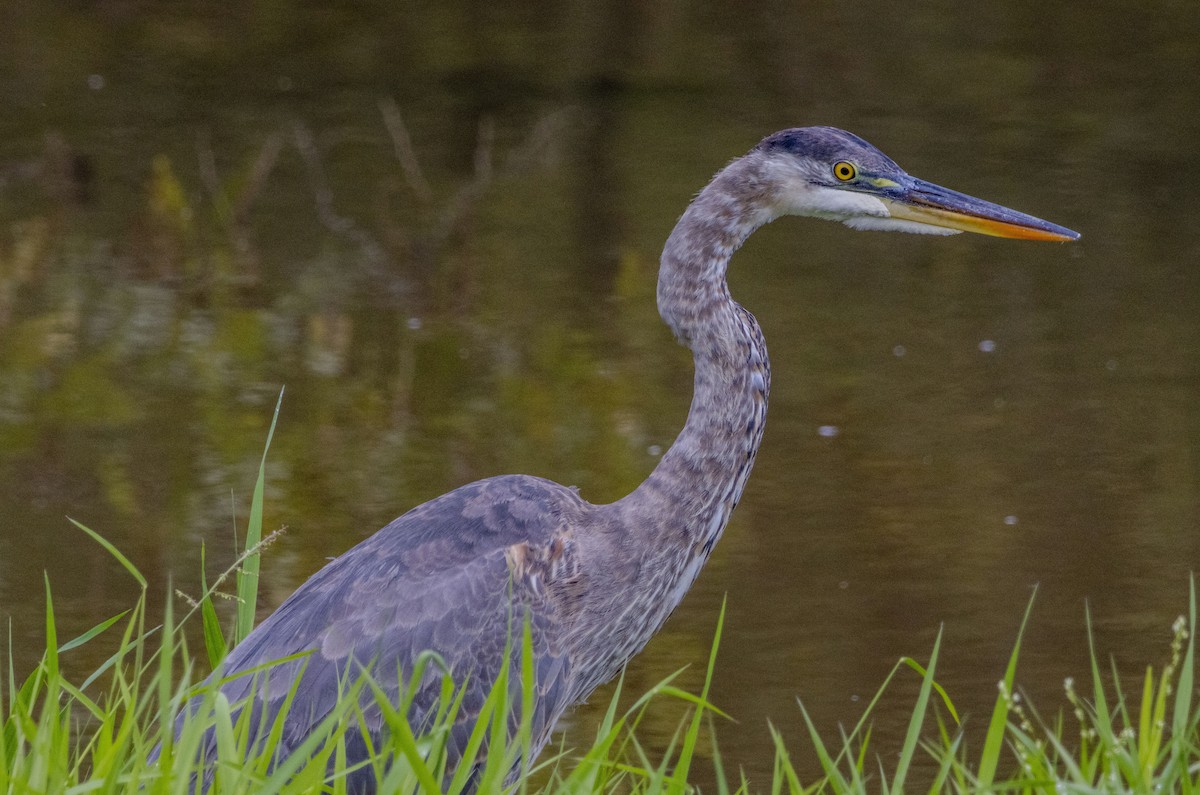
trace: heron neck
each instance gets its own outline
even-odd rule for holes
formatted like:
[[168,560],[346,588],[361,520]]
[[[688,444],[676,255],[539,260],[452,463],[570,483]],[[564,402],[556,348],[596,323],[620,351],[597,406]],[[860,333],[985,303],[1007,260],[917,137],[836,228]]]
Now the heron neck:
[[[706,558],[725,527],[746,483],[762,437],[770,382],[770,370],[764,338],[754,316],[731,299],[725,274],[731,256],[754,230],[775,217],[764,194],[756,190],[754,174],[741,173],[752,166],[743,159],[725,170],[693,201],[669,237],[662,256],[658,287],[658,304],[661,315],[683,344],[692,349],[695,367],[694,392],[685,426],[647,480],[627,500],[638,516],[639,532],[667,536],[666,548],[685,548],[684,561],[700,563]],[[693,579],[699,566],[690,566]]]

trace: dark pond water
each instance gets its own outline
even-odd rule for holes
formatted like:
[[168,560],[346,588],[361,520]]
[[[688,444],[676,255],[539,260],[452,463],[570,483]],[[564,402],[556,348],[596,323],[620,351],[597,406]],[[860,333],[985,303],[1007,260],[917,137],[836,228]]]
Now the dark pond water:
[[[770,768],[768,719],[798,748],[804,745],[798,697],[827,735],[855,719],[899,656],[925,657],[944,626],[941,681],[975,728],[982,726],[1033,586],[1039,590],[1018,679],[1044,713],[1058,710],[1063,677],[1086,671],[1085,603],[1091,605],[1098,649],[1132,675],[1162,661],[1200,554],[1200,232],[1200,11],[1194,3],[1109,4],[627,3],[254,4],[32,3],[0,1],[0,617],[11,619],[17,669],[28,669],[41,653],[43,571],[53,586],[62,635],[70,636],[131,604],[136,586],[108,556],[68,524],[69,515],[105,534],[151,577],[154,596],[197,590],[202,542],[213,574],[231,562],[276,395],[288,388],[268,467],[267,526],[289,528],[264,561],[268,608],[324,563],[412,505],[480,476],[521,471],[576,485],[597,503],[631,491],[681,426],[691,393],[690,359],[659,322],[653,303],[657,253],[686,202],[722,164],[777,128],[822,122],[858,131],[917,175],[1046,217],[1084,233],[1073,246],[858,233],[818,221],[788,219],[758,233],[734,261],[733,292],[763,322],[775,368],[770,421],[754,477],[712,562],[665,630],[628,669],[635,691],[690,663],[683,683],[696,686],[723,597],[729,608],[713,699],[739,722],[719,729],[725,759],[765,787]],[[881,748],[908,712],[916,678],[902,675],[878,719]],[[677,716],[664,710],[647,737],[665,744]],[[595,713],[582,708],[566,729],[584,738]],[[81,651],[80,670],[108,653],[99,646]]]

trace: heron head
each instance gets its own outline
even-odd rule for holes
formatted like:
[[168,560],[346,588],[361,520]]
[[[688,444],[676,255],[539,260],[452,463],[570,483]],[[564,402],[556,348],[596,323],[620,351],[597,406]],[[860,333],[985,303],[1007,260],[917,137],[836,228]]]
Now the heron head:
[[1047,221],[912,177],[874,146],[850,133],[833,127],[811,127],[783,130],[765,138],[755,149],[776,188],[775,199],[779,213],[818,217],[842,222],[854,228],[948,235],[966,231],[1001,237],[1063,242],[1078,239],[1079,233]]

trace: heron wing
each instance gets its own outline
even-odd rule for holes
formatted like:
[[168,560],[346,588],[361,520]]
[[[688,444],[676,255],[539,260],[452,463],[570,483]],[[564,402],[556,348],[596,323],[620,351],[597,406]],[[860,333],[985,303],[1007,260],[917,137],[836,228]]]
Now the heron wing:
[[[401,677],[407,682],[414,662],[422,651],[437,651],[457,681],[467,680],[456,738],[458,751],[502,666],[516,659],[526,615],[533,633],[536,694],[533,734],[543,742],[558,715],[570,702],[570,660],[562,641],[574,599],[558,596],[578,590],[580,572],[572,557],[571,527],[586,504],[569,488],[528,476],[508,476],[474,482],[413,509],[318,571],[230,653],[220,672],[225,679],[260,665],[307,652],[304,657],[271,667],[264,677],[243,676],[225,682],[220,689],[235,703],[254,693],[255,724],[270,726],[296,678],[301,677],[284,723],[283,751],[296,747],[334,707],[345,682],[366,665],[395,702]],[[430,669],[418,687],[408,718],[418,732],[437,708],[441,674]],[[380,711],[365,696],[364,715],[372,734],[382,728]],[[506,648],[517,651],[505,661]]]

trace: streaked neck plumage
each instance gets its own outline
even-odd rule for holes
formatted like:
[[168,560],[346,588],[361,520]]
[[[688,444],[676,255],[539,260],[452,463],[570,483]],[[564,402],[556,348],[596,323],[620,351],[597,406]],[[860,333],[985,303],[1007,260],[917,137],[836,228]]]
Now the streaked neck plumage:
[[662,254],[658,286],[658,311],[682,343],[692,350],[695,364],[694,393],[685,427],[646,481],[623,501],[640,524],[636,532],[654,535],[657,547],[670,557],[661,562],[676,570],[670,610],[686,591],[723,530],[748,478],[762,438],[770,381],[770,367],[761,330],[753,316],[731,298],[725,276],[731,256],[754,230],[777,216],[771,180],[764,177],[761,160],[751,155],[731,163],[694,199],[670,235]]

